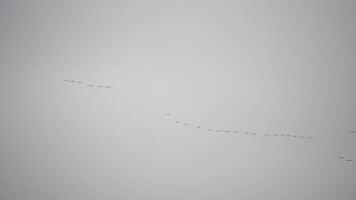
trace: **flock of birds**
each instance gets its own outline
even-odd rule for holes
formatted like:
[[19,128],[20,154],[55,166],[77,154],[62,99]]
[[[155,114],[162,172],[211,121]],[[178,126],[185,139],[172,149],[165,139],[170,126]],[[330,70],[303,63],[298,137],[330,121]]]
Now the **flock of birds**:
[[[278,137],[276,136],[283,137],[288,137],[298,139],[311,139],[315,137],[313,136],[304,136],[293,134],[268,134],[252,132],[244,131],[231,130],[221,129],[216,129],[208,128],[198,125],[182,121],[172,119],[172,114],[170,113],[165,113],[164,115],[172,120],[172,123],[181,125],[185,127],[189,127],[205,131],[209,134],[214,134],[220,136],[233,136],[238,134],[241,135],[258,136],[262,136],[266,137],[271,136]],[[350,163],[354,162],[354,160],[343,156],[339,156],[339,159],[344,161]],[[356,134],[356,130],[352,130],[348,133],[355,134]]]
[[[178,120],[173,120],[172,123],[184,126],[185,127],[190,127],[201,130],[205,131],[208,134],[213,134],[221,136],[225,136],[244,135],[255,136],[274,137],[283,137],[295,139],[311,139],[315,137],[313,136],[303,136],[301,135],[284,133],[280,134],[274,134],[260,133],[245,131],[236,130],[220,129],[216,129],[204,127],[203,126],[190,123]],[[166,118],[167,117],[172,117],[172,113],[165,113]]]
[[70,80],[62,80],[65,82],[75,84],[81,84],[86,86],[89,87],[105,88],[111,88],[111,86],[105,85],[98,85],[86,83],[82,81]]
[[[305,136],[294,134],[289,134],[285,133],[281,134],[277,133],[278,134],[272,134],[260,133],[245,131],[236,130],[220,129],[215,129],[201,126],[183,121],[177,120],[172,119],[172,114],[170,113],[165,113],[164,115],[172,120],[172,123],[186,127],[189,127],[205,131],[208,134],[214,134],[220,136],[233,136],[238,134],[243,135],[255,136],[272,137],[285,137],[295,139],[302,139],[306,140],[315,138],[313,137],[315,136]],[[89,87],[106,88],[112,88],[111,86],[105,85],[98,85],[86,83],[82,81],[70,80],[62,80],[67,83],[77,84]],[[349,163],[353,163],[354,161],[353,159],[347,158],[343,156],[339,156],[339,160],[342,160]],[[356,134],[356,130],[352,130],[348,132],[351,134]]]

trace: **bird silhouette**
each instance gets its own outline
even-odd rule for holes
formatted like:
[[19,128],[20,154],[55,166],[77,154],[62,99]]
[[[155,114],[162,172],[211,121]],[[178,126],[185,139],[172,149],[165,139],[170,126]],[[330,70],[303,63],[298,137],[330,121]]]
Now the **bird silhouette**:
[[338,158],[343,159],[345,158],[341,156]]
[[353,162],[353,160],[352,159],[348,159],[345,161],[349,162]]

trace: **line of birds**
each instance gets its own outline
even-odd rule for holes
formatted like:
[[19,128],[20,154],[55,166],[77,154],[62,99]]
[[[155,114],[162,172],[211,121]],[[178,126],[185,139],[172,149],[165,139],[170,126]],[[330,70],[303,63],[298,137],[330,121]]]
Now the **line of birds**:
[[[311,139],[315,137],[313,136],[304,136],[293,134],[295,135],[289,134],[265,134],[253,132],[243,131],[232,130],[220,129],[215,129],[203,127],[199,125],[196,125],[186,122],[176,120],[172,123],[183,125],[186,127],[191,127],[202,130],[206,131],[209,134],[214,134],[214,133],[221,136],[232,136],[236,134],[241,134],[253,136],[258,136],[256,135],[268,137],[269,136],[274,136],[289,137],[299,139]],[[62,80],[65,82],[69,83],[86,85],[88,87],[109,88],[111,88],[111,86],[105,85],[99,85],[89,84],[82,81],[70,80]],[[339,156],[339,160],[342,160],[349,163],[353,163],[354,161],[355,160],[348,158],[343,157],[345,156]],[[350,130],[349,133],[352,134],[356,134],[356,130]],[[170,113],[165,113],[165,116],[170,117],[173,115]]]
[[[237,134],[240,134],[252,136],[277,137],[277,136],[282,137],[288,137],[298,139],[311,139],[315,137],[313,136],[305,136],[294,134],[272,134],[260,133],[245,131],[232,130],[224,129],[217,129],[209,128],[198,125],[192,124],[190,123],[177,120],[174,120],[173,123],[182,125],[186,127],[191,127],[205,131],[209,134],[215,134],[221,136],[233,136]],[[170,113],[165,113],[165,116],[170,117],[173,115]]]
[[[311,139],[315,137],[311,136],[305,136],[286,134],[265,134],[243,131],[230,130],[220,129],[205,128],[199,125],[196,125],[189,123],[177,120],[174,120],[173,123],[182,125],[186,127],[191,127],[205,131],[206,131],[210,134],[214,134],[221,136],[233,136],[236,134],[241,134],[253,136],[258,136],[256,135],[263,136],[275,136],[290,137],[300,139]],[[355,160],[348,158],[343,157],[345,156],[339,156],[339,159],[349,163],[353,163],[354,161]],[[170,117],[173,115],[170,113],[165,113],[165,116]],[[356,133],[353,129],[350,133]]]
[[63,80],[64,82],[76,84],[82,84],[88,86],[86,87],[91,87],[106,88],[111,88],[111,86],[105,85],[97,85],[86,83],[82,81],[70,80]]

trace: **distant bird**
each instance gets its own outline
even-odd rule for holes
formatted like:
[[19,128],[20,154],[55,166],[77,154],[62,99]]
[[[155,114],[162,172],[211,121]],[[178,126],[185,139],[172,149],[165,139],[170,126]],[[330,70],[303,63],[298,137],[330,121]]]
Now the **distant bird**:
[[84,82],[79,81],[76,83],[82,84]]
[[100,87],[100,88],[104,86],[99,85],[96,87]]
[[90,85],[92,84],[86,86],[92,87],[95,85]]
[[353,162],[353,160],[352,159],[348,159],[345,161],[349,162]]
[[309,136],[308,139],[312,139],[313,137],[314,136]]
[[197,126],[198,129],[202,128],[200,127],[202,126]]
[[341,156],[338,158],[343,159],[345,158]]
[[356,130],[351,130],[350,133],[356,133]]
[[69,82],[69,80],[62,80],[65,82]]
[[248,135],[249,133],[250,132],[246,132],[244,133]]
[[270,136],[267,134],[263,135],[266,136]]

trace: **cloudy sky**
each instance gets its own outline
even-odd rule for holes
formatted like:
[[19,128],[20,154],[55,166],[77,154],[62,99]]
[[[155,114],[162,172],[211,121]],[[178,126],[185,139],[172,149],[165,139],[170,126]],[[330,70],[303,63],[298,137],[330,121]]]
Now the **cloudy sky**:
[[[356,159],[356,133],[349,132],[356,129],[356,1],[344,1],[220,0],[148,0],[89,0],[85,1],[73,0],[50,1],[0,0],[0,200],[66,200],[111,199],[134,200],[237,200],[302,200],[350,200],[356,197],[356,162],[349,161]],[[216,132],[206,129],[239,131],[237,134]],[[82,82],[66,82],[62,80],[73,80]],[[312,139],[300,138],[313,135]]]

